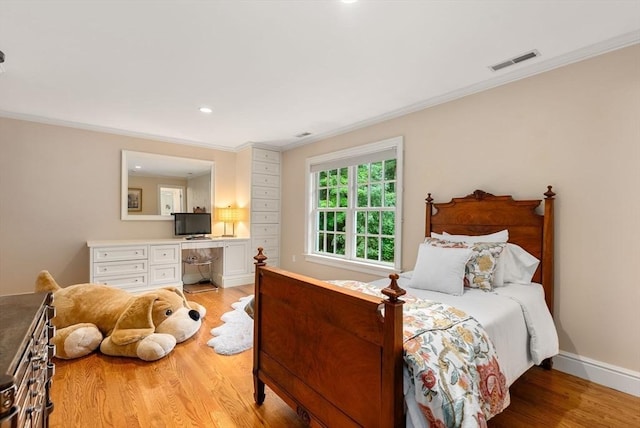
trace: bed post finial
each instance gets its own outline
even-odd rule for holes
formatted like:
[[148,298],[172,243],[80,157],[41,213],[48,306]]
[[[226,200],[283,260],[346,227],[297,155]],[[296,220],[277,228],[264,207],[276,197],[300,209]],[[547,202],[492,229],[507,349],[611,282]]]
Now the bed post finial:
[[433,202],[435,200],[431,197],[431,193],[427,193],[429,194],[425,200],[426,204],[425,217],[425,237],[430,237],[431,235],[431,219],[433,208]]
[[393,303],[398,302],[398,298],[403,295],[406,294],[406,290],[403,289],[398,286],[397,281],[400,276],[394,273],[389,275],[390,281],[391,279],[389,286],[381,290],[383,294],[389,297],[389,301]]
[[549,185],[547,187],[548,191],[543,194],[545,195],[547,199],[552,199],[556,195],[555,192],[552,191],[552,187],[553,186]]
[[257,248],[258,254],[252,258],[257,261],[254,264],[257,266],[262,266],[266,265],[265,260],[267,260],[267,255],[266,257],[263,253],[263,247],[259,247]]

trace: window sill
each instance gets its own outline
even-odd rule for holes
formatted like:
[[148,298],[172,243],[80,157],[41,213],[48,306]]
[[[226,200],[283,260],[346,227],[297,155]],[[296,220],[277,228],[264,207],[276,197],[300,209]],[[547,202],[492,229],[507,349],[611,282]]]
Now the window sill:
[[331,257],[322,256],[314,254],[305,254],[305,261],[321,264],[333,267],[365,273],[378,276],[386,276],[393,273],[400,273],[400,270],[390,267],[382,266],[374,264],[349,260],[336,259]]

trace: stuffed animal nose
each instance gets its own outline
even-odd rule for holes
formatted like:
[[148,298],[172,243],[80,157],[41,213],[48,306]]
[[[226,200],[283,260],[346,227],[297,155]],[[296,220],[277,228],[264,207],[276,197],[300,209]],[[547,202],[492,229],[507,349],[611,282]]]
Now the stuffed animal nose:
[[192,310],[189,311],[189,317],[195,321],[197,321],[200,319],[200,315],[198,311],[192,309]]

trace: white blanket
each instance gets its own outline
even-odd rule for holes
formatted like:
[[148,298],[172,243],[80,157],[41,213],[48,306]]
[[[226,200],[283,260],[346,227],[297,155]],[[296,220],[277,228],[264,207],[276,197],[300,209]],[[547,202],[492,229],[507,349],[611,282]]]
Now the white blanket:
[[559,354],[559,341],[553,320],[544,300],[544,291],[541,285],[537,284],[531,284],[527,285],[519,284],[509,284],[508,286],[496,288],[495,292],[499,295],[508,297],[518,302],[522,309],[530,338],[530,354],[535,365],[540,364],[545,359],[553,356]]

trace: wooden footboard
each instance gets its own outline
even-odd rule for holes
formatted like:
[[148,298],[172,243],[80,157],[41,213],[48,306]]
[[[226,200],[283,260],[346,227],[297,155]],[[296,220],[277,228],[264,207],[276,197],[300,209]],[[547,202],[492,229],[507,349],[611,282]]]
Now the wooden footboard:
[[299,416],[313,426],[336,426],[397,427],[404,426],[404,403],[402,391],[402,302],[397,298],[405,292],[398,288],[394,278],[390,287],[382,291],[390,298],[383,300],[351,291],[311,278],[266,266],[260,249],[256,265],[254,359],[255,402],[261,405],[265,399],[265,383],[296,411]]

